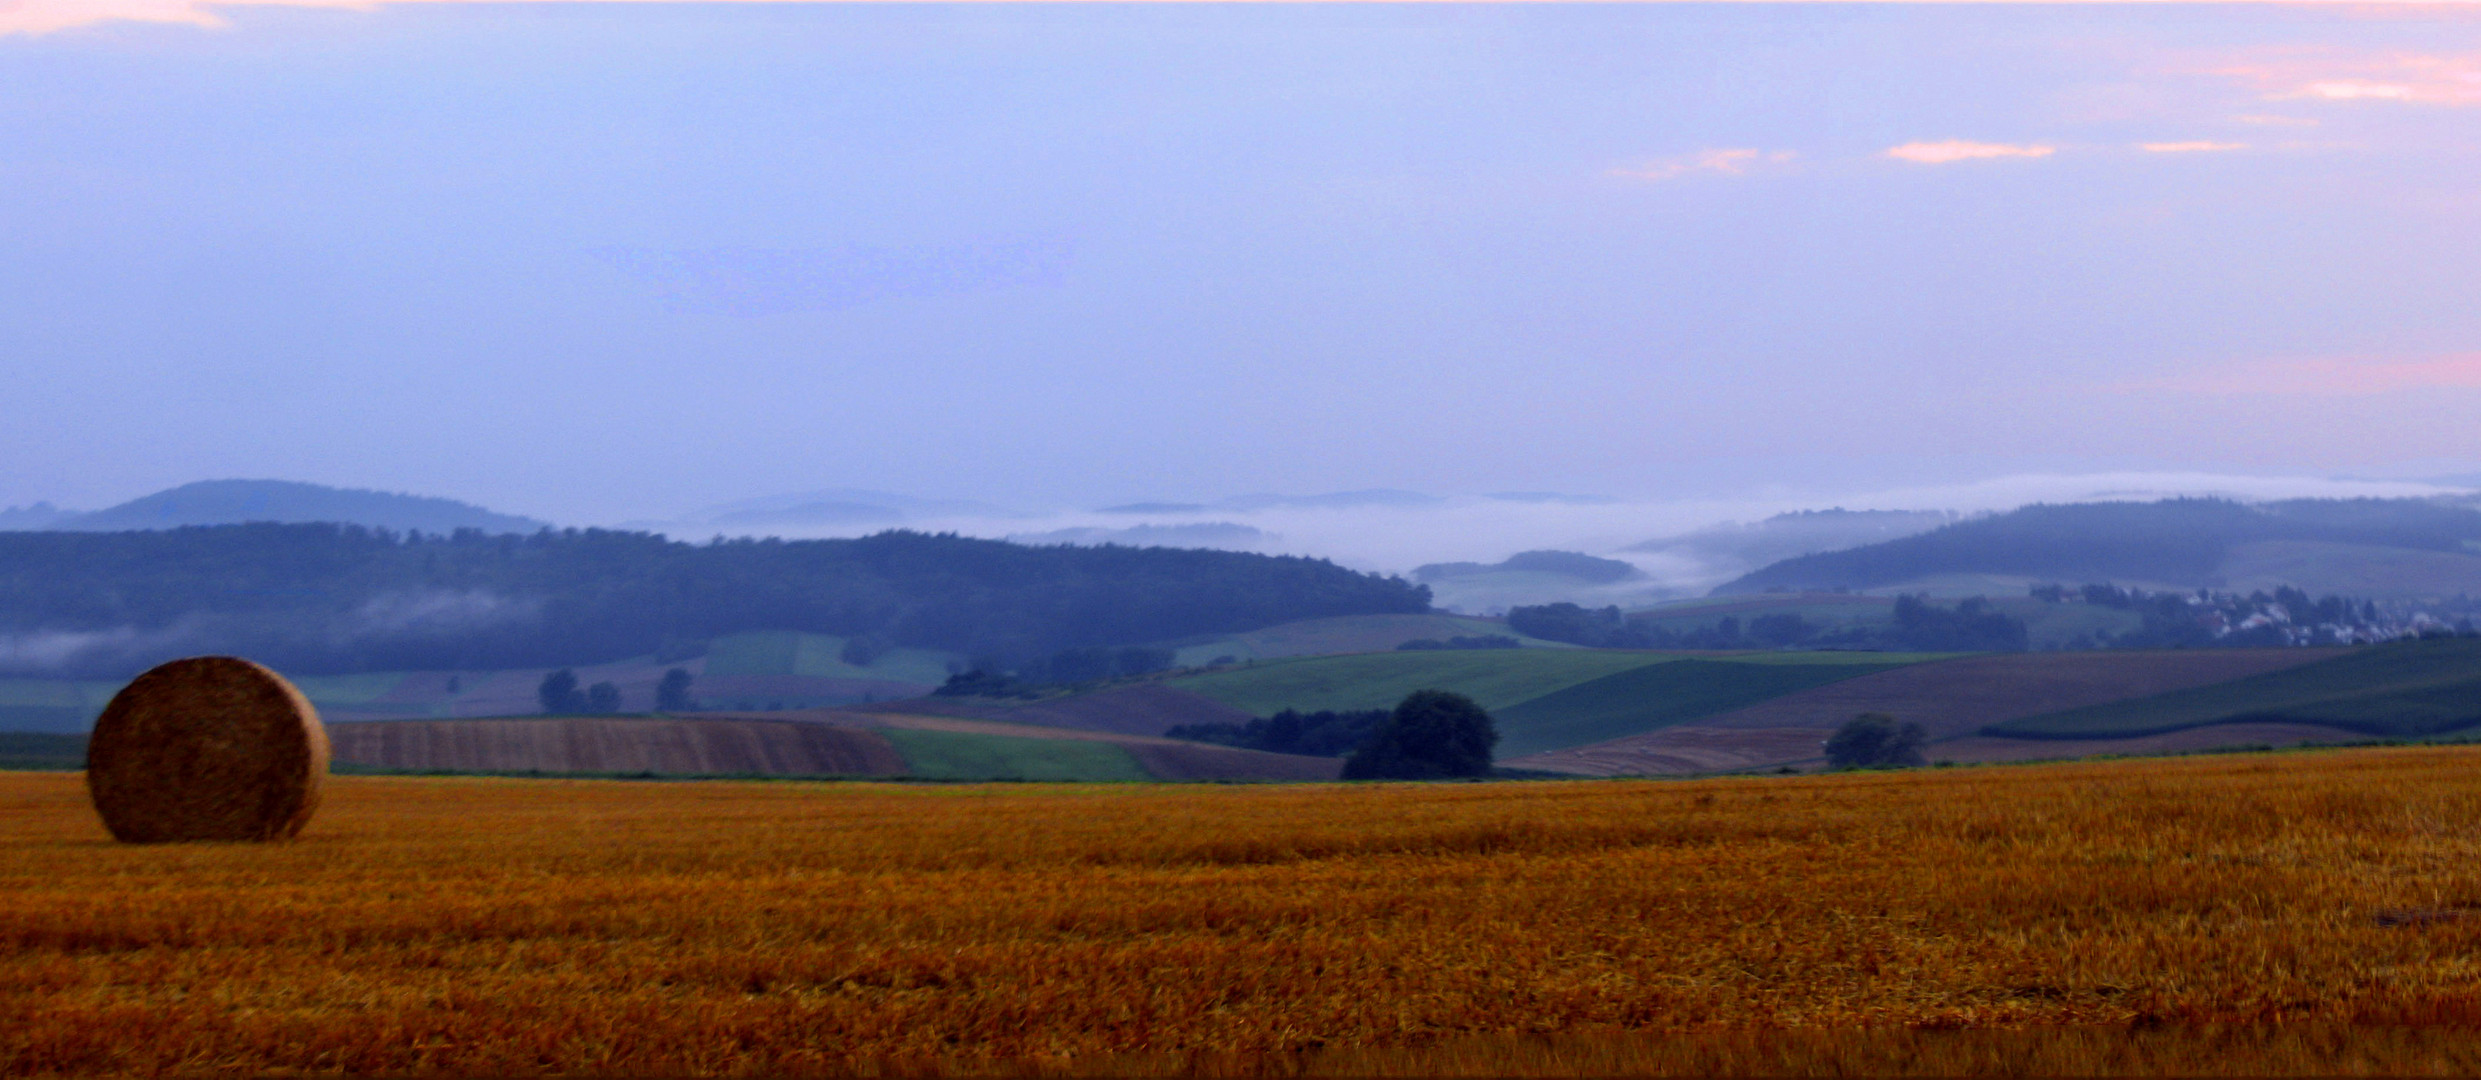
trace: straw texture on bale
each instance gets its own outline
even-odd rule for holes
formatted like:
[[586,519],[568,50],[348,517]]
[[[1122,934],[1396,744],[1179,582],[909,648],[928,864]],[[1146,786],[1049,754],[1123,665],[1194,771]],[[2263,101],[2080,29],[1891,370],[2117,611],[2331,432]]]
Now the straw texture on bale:
[[87,767],[88,792],[107,829],[120,841],[140,843],[210,840],[276,840],[296,835],[315,811],[329,760],[329,741],[315,710],[298,690],[274,671],[234,657],[196,657],[169,662],[145,672],[114,697],[97,721],[89,741]]

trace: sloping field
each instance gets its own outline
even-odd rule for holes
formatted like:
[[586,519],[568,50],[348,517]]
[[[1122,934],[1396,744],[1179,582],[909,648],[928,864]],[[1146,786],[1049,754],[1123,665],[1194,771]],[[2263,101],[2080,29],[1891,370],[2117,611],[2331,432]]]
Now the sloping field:
[[678,719],[587,717],[352,722],[329,724],[336,760],[343,764],[402,771],[636,775],[875,776],[946,780],[1090,781],[1175,780],[1261,781],[1332,780],[1341,761],[1186,743],[1172,740],[949,717],[864,714],[814,710],[798,713],[710,714]]
[[74,770],[83,768],[87,738],[83,735],[44,733],[0,732],[0,770],[25,769],[55,770],[60,769]]
[[1444,640],[1454,637],[1513,636],[1531,647],[1566,649],[1574,646],[1525,637],[1510,630],[1502,620],[1432,613],[1345,616],[1299,621],[1182,646],[1176,650],[1177,662],[1184,666],[1204,666],[1226,657],[1244,661],[1333,654],[1392,651],[1403,642],[1420,639]]
[[1835,662],[1805,664],[1733,662],[1692,658],[1642,666],[1537,697],[1493,713],[1502,736],[1499,755],[1513,757],[1643,733],[1823,685],[1902,665]]
[[906,683],[924,686],[936,685],[955,671],[965,658],[957,654],[916,648],[892,648],[880,653],[866,666],[847,663],[842,656],[848,637],[787,631],[760,631],[726,635],[710,641],[705,659],[705,673],[716,676],[800,676],[812,678]]
[[82,733],[90,728],[95,717],[124,683],[112,682],[12,678],[0,680],[0,731],[67,733]]
[[909,775],[921,779],[989,781],[1143,781],[1155,779],[1132,755],[1115,743],[1101,740],[1047,739],[913,728],[889,728],[876,733],[901,753]]
[[2212,724],[2250,722],[2313,724],[2378,736],[2419,737],[2481,725],[2481,639],[2411,641],[2347,650],[2320,650],[2320,661],[2235,681],[2008,720],[1988,725],[1982,733],[2001,737],[2047,739],[2125,738],[2165,733]]
[[1773,727],[1834,728],[1863,712],[1884,712],[1927,727],[1935,739],[1971,733],[1994,722],[2238,679],[2330,658],[2339,650],[2268,649],[1989,654],[1942,660],[1883,671],[1789,695],[1707,719],[1702,726],[1756,728]]
[[2397,598],[2432,598],[2481,593],[2481,555],[2318,541],[2262,541],[2233,546],[2217,571],[2232,590],[2245,591],[2291,585],[2315,595],[2337,594],[2356,597]]
[[1004,699],[927,697],[846,707],[848,713],[942,715],[1057,728],[1155,736],[1176,725],[1245,722],[1251,715],[1208,697],[1159,683],[1142,683],[1068,697],[1013,704]]
[[1746,624],[1753,616],[1793,613],[1810,622],[1825,625],[1845,625],[1858,622],[1892,622],[1893,597],[1858,594],[1818,593],[1792,593],[1721,596],[1679,600],[1633,610],[1630,617],[1677,631],[1708,624],[1724,617],[1733,617]]
[[813,723],[764,720],[687,720],[596,717],[329,723],[334,761],[391,770],[686,775],[897,776],[907,774],[907,761],[884,737],[864,730]]
[[1818,759],[1830,729],[1802,728],[1719,728],[1702,725],[1679,725],[1640,735],[1504,758],[1497,763],[1503,767],[1591,776],[1647,776],[1742,771]]
[[1632,651],[1507,649],[1379,653],[1294,659],[1170,680],[1166,685],[1216,700],[1250,715],[1264,716],[1286,709],[1390,709],[1407,694],[1418,689],[1447,689],[1471,696],[1486,709],[1497,710],[1571,686],[1638,667],[1673,661],[1676,655]]
[[72,774],[0,773],[0,1063],[10,1075],[1034,1075],[1989,1074],[2468,1074],[2481,1066],[2473,961],[2481,946],[2481,747],[2435,747],[1903,773],[1637,782],[1233,787],[697,783],[339,776],[303,837],[283,844],[111,844]]
[[[1883,712],[1926,726],[1937,740],[1976,734],[1994,717],[2016,718],[2233,680],[2328,659],[2342,650],[2291,649],[1992,654],[1938,660],[1882,670],[1772,698],[1747,707],[1692,718],[1693,724],[1527,755],[1511,755],[1505,766],[1596,775],[1640,775],[1752,768],[1818,759],[1823,740],[1837,727],[1863,712]],[[2027,745],[2008,751],[1986,746],[1976,753],[1984,760],[2058,757],[2062,749]]]
[[951,732],[1043,741],[1081,740],[1111,744],[1137,761],[1151,778],[1166,781],[1331,781],[1339,778],[1341,759],[1282,754],[1110,732],[1034,726],[955,716],[874,713],[866,714],[827,714],[832,722],[866,724],[883,731],[898,730]]

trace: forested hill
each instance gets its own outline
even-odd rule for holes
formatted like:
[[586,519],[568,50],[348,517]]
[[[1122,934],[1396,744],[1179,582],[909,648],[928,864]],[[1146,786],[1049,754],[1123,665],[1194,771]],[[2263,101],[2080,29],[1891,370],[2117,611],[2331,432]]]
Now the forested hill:
[[1401,580],[1353,572],[1323,560],[1203,550],[1112,547],[1043,547],[898,531],[853,540],[673,542],[651,534],[590,530],[511,535],[403,535],[353,526],[252,524],[119,533],[0,533],[0,669],[108,678],[175,655],[233,652],[306,674],[389,669],[473,669],[580,664],[667,651],[719,634],[758,628],[880,636],[894,643],[1018,660],[1073,647],[1126,644],[1246,630],[1317,616],[1426,612],[1430,592]]
[[1972,573],[2019,575],[2069,582],[2136,581],[2198,585],[2209,583],[2234,546],[2264,540],[2307,540],[2445,552],[2466,551],[2466,541],[2481,541],[2481,510],[2420,499],[2303,499],[2252,505],[2218,499],[2175,499],[2149,503],[2117,502],[2032,506],[1877,544],[1782,560],[1716,588],[1716,595],[1783,589],[1869,588],[1893,585],[1937,574]]

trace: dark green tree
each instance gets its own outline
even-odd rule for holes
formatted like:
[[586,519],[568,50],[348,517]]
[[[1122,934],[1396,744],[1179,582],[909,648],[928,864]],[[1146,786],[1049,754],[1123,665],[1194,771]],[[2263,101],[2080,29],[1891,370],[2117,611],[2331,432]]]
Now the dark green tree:
[[621,694],[616,684],[608,681],[600,681],[589,686],[586,692],[586,704],[585,711],[596,714],[610,714],[619,712],[621,708]]
[[1419,690],[1407,696],[1359,749],[1346,759],[1342,774],[1345,779],[1445,779],[1488,775],[1498,734],[1489,715],[1469,697],[1447,691]]
[[1862,713],[1838,729],[1825,743],[1825,753],[1831,768],[1893,768],[1916,767],[1926,763],[1921,749],[1927,742],[1927,730],[1915,722],[1900,722],[1888,713]]
[[659,682],[656,689],[656,707],[657,711],[672,712],[690,711],[696,707],[689,693],[694,678],[684,668],[673,668],[668,670]]
[[840,650],[840,658],[844,663],[858,667],[868,667],[895,646],[883,635],[875,633],[866,633],[849,637]]
[[538,688],[538,700],[544,713],[551,715],[575,713],[582,711],[586,703],[585,696],[579,690],[577,678],[573,670],[564,668],[551,672],[545,676]]

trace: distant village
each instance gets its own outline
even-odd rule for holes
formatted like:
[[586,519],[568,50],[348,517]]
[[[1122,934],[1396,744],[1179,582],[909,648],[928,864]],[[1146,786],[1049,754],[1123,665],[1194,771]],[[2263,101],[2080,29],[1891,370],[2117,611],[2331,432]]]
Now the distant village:
[[2244,594],[2208,590],[2149,592],[2096,583],[2074,588],[2053,584],[2032,587],[2033,598],[2054,603],[2080,602],[2139,612],[2146,622],[2142,630],[2093,642],[2099,646],[2211,644],[2228,647],[2262,647],[2367,644],[2412,638],[2477,635],[2473,599],[2466,595],[2430,602],[2355,599],[2333,595],[2312,599],[2304,591],[2287,587]]

